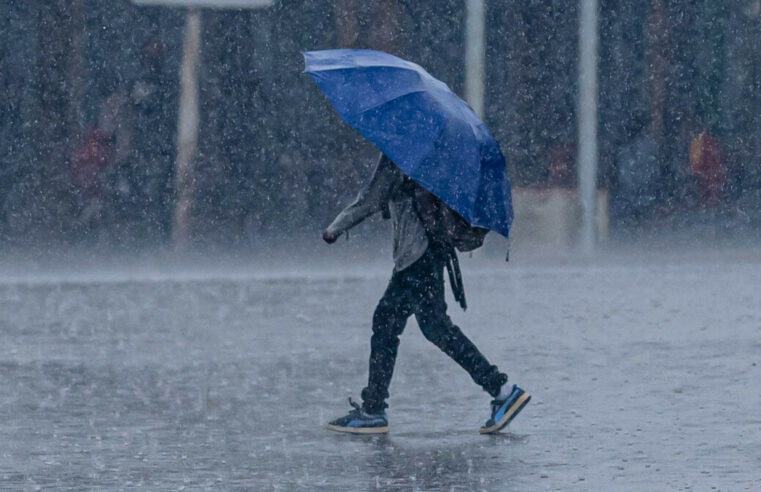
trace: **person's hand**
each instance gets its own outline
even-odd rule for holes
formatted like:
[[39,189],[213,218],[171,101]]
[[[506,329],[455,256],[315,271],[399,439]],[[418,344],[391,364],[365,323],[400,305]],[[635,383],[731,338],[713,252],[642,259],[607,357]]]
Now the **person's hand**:
[[328,244],[333,244],[338,238],[340,234],[331,234],[327,229],[325,232],[324,230],[322,237],[324,241]]

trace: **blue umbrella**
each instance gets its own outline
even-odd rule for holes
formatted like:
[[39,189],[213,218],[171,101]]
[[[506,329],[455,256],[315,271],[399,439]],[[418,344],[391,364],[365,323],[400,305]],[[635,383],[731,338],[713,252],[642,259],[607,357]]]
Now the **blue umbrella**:
[[419,65],[382,52],[367,50],[344,50],[305,51],[305,69],[329,100],[341,118],[374,144],[411,178],[446,203],[472,225],[496,231],[507,238],[512,218],[511,196],[504,158],[496,140],[467,104],[454,94],[447,85],[430,75]]

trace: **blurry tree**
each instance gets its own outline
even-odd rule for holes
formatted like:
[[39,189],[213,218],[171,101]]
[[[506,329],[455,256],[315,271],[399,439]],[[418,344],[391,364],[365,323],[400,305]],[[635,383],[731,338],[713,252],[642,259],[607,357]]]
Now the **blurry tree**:
[[725,144],[729,177],[729,196],[741,200],[743,209],[758,209],[761,204],[761,134],[758,130],[761,126],[761,39],[761,0],[744,0],[729,10],[728,27],[724,49],[719,55],[725,59],[726,69],[721,81],[720,109],[722,133],[725,137]]
[[[362,2],[358,0],[281,0],[263,11],[204,11],[202,52],[200,146],[195,178],[197,235],[203,241],[249,243],[264,235],[315,234],[338,208],[353,197],[360,182],[369,175],[377,150],[338,118],[324,97],[303,74],[302,51],[340,47],[384,49],[416,62],[461,94],[464,86],[464,4],[463,0]],[[117,242],[166,241],[166,225],[174,196],[170,171],[174,151],[177,87],[183,16],[174,8],[138,8],[128,0],[12,0],[0,6],[0,242],[41,239],[81,240],[83,211],[68,164],[84,130],[98,125],[105,101],[127,100],[128,111],[114,113],[131,124],[130,152],[104,174],[104,213],[93,234]],[[616,190],[616,155],[632,141],[637,115],[646,114],[658,146],[659,206],[675,213],[690,206],[689,144],[703,130],[718,138],[724,151],[730,190],[722,200],[739,200],[747,212],[761,205],[761,89],[761,1],[691,2],[600,0],[600,167],[604,185]],[[569,185],[574,176],[577,8],[578,0],[487,0],[485,121],[502,145],[514,185],[520,186]],[[153,39],[162,52],[149,63],[145,55]],[[121,189],[140,190],[124,196]]]
[[[80,134],[79,108],[83,88],[81,63],[84,28],[84,0],[54,0],[49,2],[39,2],[33,10],[33,17],[28,19],[36,36],[34,43],[35,57],[19,63],[33,63],[32,77],[24,83],[31,83],[35,104],[23,124],[28,127],[32,149],[31,160],[25,163],[25,192],[19,197],[22,201],[17,206],[25,210],[16,216],[21,219],[15,224],[22,229],[13,232],[19,235],[58,237],[67,232],[72,202],[68,193],[69,181],[67,162],[73,149],[73,143]],[[17,43],[11,42],[11,49]]]
[[334,10],[336,37],[336,48],[352,48],[357,40],[359,33],[358,34],[357,0],[336,0]]

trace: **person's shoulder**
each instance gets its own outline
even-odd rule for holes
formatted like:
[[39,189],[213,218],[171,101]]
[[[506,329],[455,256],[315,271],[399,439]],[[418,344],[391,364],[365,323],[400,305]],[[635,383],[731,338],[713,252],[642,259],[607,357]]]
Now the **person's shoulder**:
[[400,180],[403,179],[404,175],[399,167],[389,158],[385,154],[381,154],[375,170],[375,175],[379,177],[384,177],[390,179],[396,179]]
[[379,169],[382,168],[384,169],[396,167],[394,163],[388,156],[383,153],[381,153],[379,157],[377,166]]

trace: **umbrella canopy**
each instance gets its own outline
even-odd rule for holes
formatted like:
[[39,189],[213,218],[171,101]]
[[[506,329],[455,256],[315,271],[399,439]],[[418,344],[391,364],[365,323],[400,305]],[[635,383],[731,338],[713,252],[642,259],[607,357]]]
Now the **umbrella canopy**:
[[504,158],[497,142],[483,123],[465,102],[455,95],[447,85],[430,75],[419,65],[382,52],[367,50],[343,50],[305,51],[305,69],[329,100],[341,118],[374,144],[411,178],[446,203],[472,225],[496,231],[507,238],[512,220],[512,203]]

